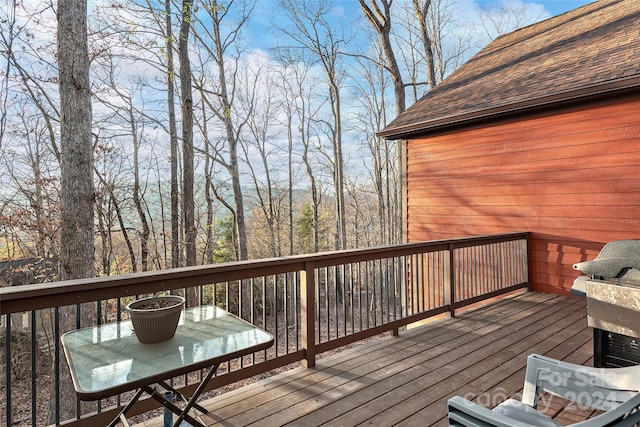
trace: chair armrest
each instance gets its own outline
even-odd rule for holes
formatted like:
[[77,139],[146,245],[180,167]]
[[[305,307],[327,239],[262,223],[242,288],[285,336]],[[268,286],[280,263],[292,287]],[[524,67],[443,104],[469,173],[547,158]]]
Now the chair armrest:
[[539,392],[546,392],[559,396],[564,399],[597,409],[605,411],[612,410],[638,393],[640,385],[637,380],[640,376],[640,366],[635,366],[623,368],[597,368],[587,367],[557,360],[532,353],[528,358],[523,391],[522,402],[536,409]]
[[604,426],[627,427],[634,427],[640,425],[640,394],[636,395],[616,408],[610,411],[605,412],[593,418],[570,425],[572,427],[600,427]]
[[[448,416],[449,426],[455,427],[532,427],[531,423],[524,423],[513,418],[501,415],[495,412],[459,396],[455,396],[448,400]],[[605,426],[628,427],[640,425],[640,393],[633,397],[616,408],[590,419],[579,422],[571,425],[571,427],[601,427]]]
[[479,427],[531,427],[531,425],[519,421],[512,418],[497,414],[484,407],[459,396],[454,396],[448,400],[448,420],[450,426]]

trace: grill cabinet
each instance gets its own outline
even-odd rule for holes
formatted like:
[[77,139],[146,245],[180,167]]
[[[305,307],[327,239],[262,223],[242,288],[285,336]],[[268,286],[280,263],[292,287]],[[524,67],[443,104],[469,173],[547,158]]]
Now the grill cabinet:
[[621,240],[608,243],[594,260],[575,264],[573,268],[589,275],[580,277],[575,280],[571,292],[575,294],[587,296],[588,309],[588,324],[594,329],[594,366],[599,367],[618,367],[640,364],[640,240]]
[[640,364],[640,340],[638,338],[616,333],[597,328],[593,328],[594,334],[594,367],[622,367]]

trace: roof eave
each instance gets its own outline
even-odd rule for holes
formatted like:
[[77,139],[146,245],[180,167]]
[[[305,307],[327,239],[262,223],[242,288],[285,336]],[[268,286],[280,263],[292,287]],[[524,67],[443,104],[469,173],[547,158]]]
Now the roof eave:
[[390,140],[396,140],[423,135],[442,130],[506,117],[511,115],[537,111],[544,107],[555,106],[565,106],[573,103],[584,102],[596,98],[636,91],[640,89],[640,74],[629,77],[615,80],[550,95],[499,106],[492,108],[474,111],[463,114],[450,116],[435,120],[416,123],[380,131],[376,136]]

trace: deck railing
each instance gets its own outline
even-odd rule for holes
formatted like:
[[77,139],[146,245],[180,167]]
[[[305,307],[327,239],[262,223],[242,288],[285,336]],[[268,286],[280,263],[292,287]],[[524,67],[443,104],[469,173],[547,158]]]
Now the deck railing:
[[[187,293],[198,304],[215,304],[237,314],[244,313],[248,320],[275,335],[275,345],[268,350],[222,365],[209,387],[216,388],[298,362],[310,367],[314,366],[317,355],[386,332],[396,334],[404,326],[439,315],[455,315],[456,310],[528,286],[528,233],[523,232],[332,252],[309,255],[202,266],[0,289],[0,315],[4,328],[0,353],[0,369],[4,368],[0,394],[0,406],[7,409],[0,417],[0,425],[41,425],[45,415],[40,401],[52,399],[55,424],[76,425],[102,425],[115,416],[117,406],[127,402],[127,394],[97,402],[76,402],[75,420],[67,420],[57,399],[64,390],[65,365],[60,346],[60,336],[64,331],[63,313],[74,312],[73,329],[126,318],[125,305],[134,298],[160,292]],[[200,372],[173,379],[174,386],[188,394],[193,390]],[[139,414],[158,407],[153,399],[139,401],[130,413]],[[251,307],[243,309],[242,289],[250,294]]]

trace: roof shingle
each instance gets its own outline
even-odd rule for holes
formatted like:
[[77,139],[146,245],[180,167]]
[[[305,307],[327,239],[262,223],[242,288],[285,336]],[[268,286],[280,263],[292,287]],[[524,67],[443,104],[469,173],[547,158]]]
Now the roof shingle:
[[550,104],[613,90],[640,87],[640,0],[600,0],[577,9],[498,37],[441,83],[389,124],[379,135],[389,139],[396,139],[454,124]]

